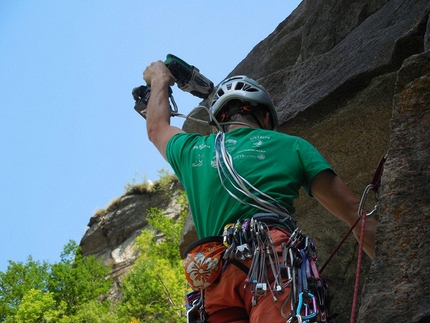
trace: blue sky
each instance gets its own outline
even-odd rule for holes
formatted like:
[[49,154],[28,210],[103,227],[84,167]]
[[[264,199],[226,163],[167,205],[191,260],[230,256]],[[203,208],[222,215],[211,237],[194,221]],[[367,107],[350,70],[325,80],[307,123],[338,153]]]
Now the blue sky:
[[[141,182],[144,177],[154,181],[158,179],[160,169],[169,169],[167,164],[147,140],[145,122],[133,109],[132,88],[142,84],[142,72],[147,65],[171,53],[198,67],[202,73],[216,83],[220,82],[257,44],[271,33],[299,4],[299,0],[250,1],[217,1],[202,5],[200,1],[126,1],[0,0],[0,215],[1,219],[0,250],[0,271],[6,271],[9,260],[25,262],[30,254],[35,260],[57,262],[65,244],[71,239],[79,243],[85,231],[87,223],[96,210],[106,208],[112,200],[122,195],[128,182]],[[174,87],[173,93],[181,113],[187,114],[199,103],[199,99]],[[184,120],[175,118],[174,125],[181,126]]]

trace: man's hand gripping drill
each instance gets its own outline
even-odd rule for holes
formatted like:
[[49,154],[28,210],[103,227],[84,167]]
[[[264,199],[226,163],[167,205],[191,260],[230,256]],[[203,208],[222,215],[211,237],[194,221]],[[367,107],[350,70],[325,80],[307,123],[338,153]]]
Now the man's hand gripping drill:
[[[171,54],[168,54],[164,62],[164,66],[158,62],[151,64],[150,68],[145,71],[144,78],[148,85],[142,85],[133,89],[132,94],[135,101],[134,109],[146,119],[146,112],[151,90],[151,82],[156,75],[160,75],[171,78],[172,75],[175,78],[169,82],[169,86],[172,86],[176,82],[179,88],[182,90],[200,98],[205,99],[212,93],[214,86],[212,82],[200,73],[197,68],[188,64],[179,58]],[[169,87],[169,96],[173,106],[170,106],[172,117],[178,113],[178,109],[173,97],[171,88]]]

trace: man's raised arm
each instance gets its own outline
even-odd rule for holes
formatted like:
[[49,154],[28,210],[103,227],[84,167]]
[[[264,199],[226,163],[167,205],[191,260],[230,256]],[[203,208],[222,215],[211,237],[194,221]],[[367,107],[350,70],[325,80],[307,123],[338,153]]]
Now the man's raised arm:
[[146,118],[147,122],[147,132],[149,140],[153,143],[166,160],[166,147],[168,142],[175,134],[183,132],[181,129],[170,125],[170,119],[169,86],[174,86],[175,79],[162,61],[158,61],[150,64],[145,70],[143,76],[147,84],[151,86],[151,93],[147,108],[147,114]]

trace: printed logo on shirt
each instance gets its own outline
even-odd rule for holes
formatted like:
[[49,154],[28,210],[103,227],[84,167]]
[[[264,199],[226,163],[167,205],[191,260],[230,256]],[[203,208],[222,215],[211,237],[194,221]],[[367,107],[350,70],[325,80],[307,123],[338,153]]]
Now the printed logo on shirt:
[[237,140],[229,139],[227,139],[225,143],[225,146],[228,152],[232,151],[235,147],[237,142]]
[[198,154],[192,164],[192,167],[201,167],[203,164],[203,156],[202,154]]
[[265,154],[246,154],[242,153],[237,155],[233,158],[234,160],[239,159],[253,159],[264,160],[266,158]]
[[270,140],[271,137],[269,136],[253,136],[249,138],[251,140],[253,148],[254,147],[259,147],[263,145],[264,141],[266,141]]
[[194,150],[201,150],[206,148],[208,149],[212,148],[208,145],[203,143],[204,144],[197,145],[192,148]]

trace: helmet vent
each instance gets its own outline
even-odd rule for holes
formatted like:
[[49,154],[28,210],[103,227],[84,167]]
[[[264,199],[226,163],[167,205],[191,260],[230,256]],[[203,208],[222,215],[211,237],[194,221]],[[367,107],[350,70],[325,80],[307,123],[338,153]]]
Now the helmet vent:
[[237,82],[234,89],[237,90],[242,90],[248,92],[258,92],[258,89],[250,85],[243,82]]
[[242,82],[237,82],[235,86],[235,90],[240,90],[244,87],[244,83]]

